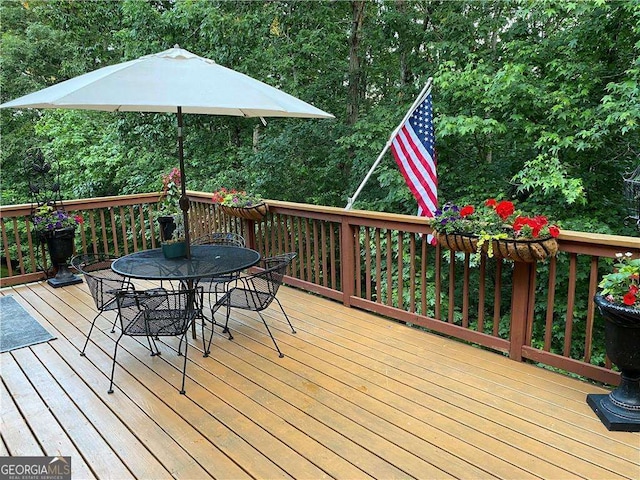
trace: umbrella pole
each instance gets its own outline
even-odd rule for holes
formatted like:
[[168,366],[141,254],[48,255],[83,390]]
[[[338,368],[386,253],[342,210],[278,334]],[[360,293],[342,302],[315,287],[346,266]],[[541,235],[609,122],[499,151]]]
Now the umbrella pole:
[[189,200],[186,194],[186,182],[184,161],[183,148],[183,126],[182,109],[179,105],[177,108],[178,132],[178,152],[181,181],[181,197],[179,201],[179,205],[183,212],[183,219],[185,232],[186,252],[186,257],[190,259],[190,243],[189,220],[189,216],[188,212],[189,208]]

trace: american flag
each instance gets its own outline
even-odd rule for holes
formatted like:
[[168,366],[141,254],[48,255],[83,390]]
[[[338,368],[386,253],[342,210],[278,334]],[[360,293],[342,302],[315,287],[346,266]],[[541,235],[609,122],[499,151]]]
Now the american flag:
[[435,153],[435,140],[433,122],[432,98],[430,91],[400,128],[392,141],[391,150],[407,184],[418,203],[418,214],[422,216],[433,217],[434,213],[437,208],[437,183]]

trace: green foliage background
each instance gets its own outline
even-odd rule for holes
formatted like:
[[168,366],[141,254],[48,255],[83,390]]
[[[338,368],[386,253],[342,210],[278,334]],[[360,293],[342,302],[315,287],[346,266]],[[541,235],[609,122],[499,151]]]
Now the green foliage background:
[[[130,0],[118,1],[40,0],[4,0],[0,5],[2,24],[0,83],[3,102],[105,65],[113,64],[177,45],[275,86],[336,115],[336,120],[268,119],[266,128],[256,119],[187,115],[185,142],[189,189],[214,191],[220,187],[248,188],[268,198],[344,207],[429,76],[433,77],[440,201],[479,202],[490,196],[517,199],[524,210],[546,214],[568,229],[637,235],[637,229],[622,222],[628,213],[623,194],[623,178],[639,166],[640,127],[640,6],[637,1],[505,1],[501,2],[381,1],[292,1]],[[2,110],[2,204],[28,202],[22,163],[27,149],[36,145],[61,163],[64,198],[79,198],[160,190],[160,175],[176,165],[175,115],[73,111]],[[414,214],[416,205],[389,153],[363,192],[355,208]],[[364,14],[358,24],[358,6]]]

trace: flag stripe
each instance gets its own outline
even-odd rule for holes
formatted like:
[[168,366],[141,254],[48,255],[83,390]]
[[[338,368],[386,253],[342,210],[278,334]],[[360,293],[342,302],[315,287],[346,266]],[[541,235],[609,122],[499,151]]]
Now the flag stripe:
[[[418,178],[411,166],[411,163],[403,151],[401,145],[394,142],[392,145],[392,152],[396,157],[397,164],[410,190],[420,206],[425,211],[429,211],[431,202],[429,200],[423,185],[423,179]],[[399,158],[403,159],[400,161],[397,159]]]
[[430,91],[422,100],[398,131],[392,140],[391,149],[397,164],[408,186],[419,206],[418,214],[423,216],[432,217],[437,207],[437,181],[433,124],[432,101]]
[[[428,160],[430,157],[424,148],[419,148],[423,145],[403,127],[394,141],[402,151],[402,156],[398,151],[398,156],[404,159],[403,165],[406,171],[407,168],[411,170],[409,187],[416,196],[416,192],[427,205],[434,206],[428,210],[434,211],[437,203],[436,190],[437,186],[434,180],[431,166]],[[404,180],[408,180],[406,174]]]

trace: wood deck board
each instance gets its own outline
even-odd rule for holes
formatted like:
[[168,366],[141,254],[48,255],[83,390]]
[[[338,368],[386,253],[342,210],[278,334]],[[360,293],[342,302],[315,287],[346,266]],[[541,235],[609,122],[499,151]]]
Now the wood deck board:
[[[501,410],[488,410],[492,421],[497,422],[501,421],[499,417],[503,417],[503,425],[522,432],[533,440],[545,440],[551,443],[546,450],[546,457],[541,453],[543,459],[548,462],[561,464],[566,460],[556,449],[572,451],[578,455],[582,455],[597,465],[607,465],[615,469],[615,462],[587,443],[591,436],[583,434],[581,424],[595,421],[590,417],[586,418],[582,415],[576,418],[566,418],[568,413],[564,412],[564,421],[574,420],[578,427],[569,439],[540,429],[534,430],[523,422],[518,422],[513,416],[518,415],[523,416],[538,415],[540,424],[548,423],[552,426],[552,422],[548,422],[544,414],[535,412],[553,409],[554,412],[566,406],[568,402],[549,404],[541,402],[532,403],[535,397],[522,395],[517,389],[504,397],[513,403],[509,412],[502,412],[503,407],[502,402],[498,405]],[[478,406],[472,404],[473,396],[478,400],[482,400],[482,395],[472,389],[466,389],[464,384],[465,376],[461,374],[454,374],[459,392],[453,393],[448,393],[444,390],[438,394],[443,398],[450,398],[451,403],[441,406],[441,413],[446,413],[452,409],[458,410],[454,415],[457,421],[464,422],[460,416],[470,417],[469,412],[479,411]],[[435,365],[440,370],[437,375],[432,378],[424,378],[426,372],[420,370],[420,366],[414,366],[413,372],[415,376],[405,376],[403,385],[410,385],[421,390],[426,394],[431,391],[444,379],[453,374],[448,372],[451,361],[447,366]],[[361,367],[361,378],[376,379],[376,360],[370,357],[360,361]],[[400,363],[394,364],[395,359],[387,356],[384,363],[379,362],[378,369],[386,369],[390,363],[396,369],[400,378],[399,370],[406,370],[407,366],[411,364],[411,359],[405,359]],[[493,407],[494,396],[502,386],[496,381],[482,389],[491,393],[486,395],[486,406]],[[439,403],[439,398],[426,398],[421,407],[434,409],[434,402]],[[617,449],[621,455],[631,455],[638,449],[620,447]],[[510,435],[512,444],[523,448],[525,443],[522,438],[514,438],[514,435]],[[475,428],[485,430],[484,422],[469,422]],[[411,404],[402,406],[395,401],[397,406],[406,412],[410,411]],[[525,451],[536,452],[536,447],[530,442]],[[379,382],[389,382],[388,378],[381,374]],[[394,392],[402,392],[400,384],[393,387]],[[425,356],[420,356],[424,366],[428,363]],[[536,385],[532,391],[537,392],[542,385]],[[574,442],[575,439],[585,439],[585,443]],[[475,442],[486,447],[486,441]],[[526,382],[518,389],[527,388]],[[405,395],[406,398],[411,398],[416,402],[416,396],[409,397]],[[455,396],[460,392],[464,392],[464,396]],[[456,384],[451,384],[451,389],[456,388]],[[498,435],[504,435],[504,431],[499,431]],[[584,394],[582,394],[582,401],[579,406],[584,402]],[[553,446],[554,436],[557,445]],[[595,419],[597,426],[600,420]],[[314,346],[318,346],[318,342],[314,342]],[[501,440],[507,442],[508,437]],[[353,370],[354,362],[350,366]],[[598,476],[598,472],[591,472]],[[548,396],[542,391],[543,396]],[[624,469],[624,463],[620,466]],[[588,472],[582,472],[584,476]],[[604,475],[607,472],[599,472]],[[562,412],[557,415],[563,416]]]
[[78,355],[96,310],[84,284],[58,289],[39,283],[0,290],[0,294],[10,294],[59,339],[54,341],[1,354],[2,448],[11,455],[72,454],[74,478],[557,478],[637,478],[640,474],[640,434],[608,432],[586,404],[585,395],[607,390],[527,364],[513,362],[497,354],[434,335],[289,288],[280,289],[279,296],[298,333],[294,336],[275,305],[264,313],[285,357],[280,359],[258,316],[251,312],[234,311],[230,324],[235,340],[228,341],[217,326],[210,357],[203,359],[201,338],[190,340],[185,397],[178,393],[182,365],[175,338],[160,341],[161,357],[151,357],[145,344],[129,337],[122,340],[115,372],[115,394],[107,394],[115,334],[111,333],[112,312],[98,320],[84,359]]

